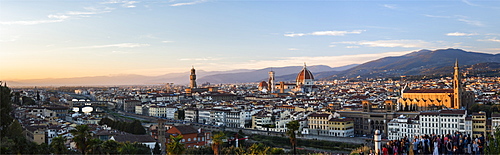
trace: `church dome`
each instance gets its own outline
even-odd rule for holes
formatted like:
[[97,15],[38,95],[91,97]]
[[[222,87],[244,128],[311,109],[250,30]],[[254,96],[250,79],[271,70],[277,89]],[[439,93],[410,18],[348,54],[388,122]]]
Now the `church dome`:
[[267,82],[263,81],[261,82],[260,82],[258,87],[261,88],[267,88],[268,86]]
[[314,80],[313,74],[307,69],[305,65],[304,66],[304,67],[299,73],[296,78],[297,83],[298,82],[301,81],[301,82],[307,79],[312,80]]

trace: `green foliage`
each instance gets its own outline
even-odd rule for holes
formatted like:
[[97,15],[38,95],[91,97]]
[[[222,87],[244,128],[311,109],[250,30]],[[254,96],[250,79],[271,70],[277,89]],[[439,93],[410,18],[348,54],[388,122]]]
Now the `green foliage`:
[[493,135],[490,135],[489,139],[488,137],[488,144],[490,144],[486,147],[485,152],[487,154],[500,154],[500,126],[497,126],[497,127]]
[[243,148],[239,147],[232,146],[228,147],[221,149],[221,153],[224,154],[240,155],[244,155],[246,151]]
[[108,154],[118,154],[118,149],[116,148],[119,148],[122,144],[123,143],[119,143],[113,140],[107,140],[102,143],[102,147],[105,153],[106,152]]
[[57,136],[59,137],[54,137],[52,140],[51,145],[50,143],[51,152],[57,154],[66,154],[68,151],[67,147],[65,146],[66,138],[61,136]]
[[296,148],[297,144],[297,141],[296,136],[300,126],[299,122],[296,120],[292,121],[290,121],[290,122],[286,124],[287,129],[286,134],[288,137],[289,135],[291,145],[293,149],[293,154],[297,154]]
[[270,154],[276,155],[277,154],[282,155],[280,154],[285,154],[285,153],[284,149],[280,148],[273,148],[270,150]]
[[500,105],[496,105],[480,104],[474,103],[468,110],[469,114],[476,112],[478,112],[482,111],[486,112],[486,114],[488,118],[492,116],[490,115],[493,113],[500,113]]
[[220,146],[223,142],[222,140],[226,138],[226,135],[222,132],[217,133],[213,134],[211,138],[213,143],[212,142],[212,146],[211,146],[214,153],[214,155],[219,155],[221,149],[219,148],[222,146]]
[[166,147],[167,153],[169,155],[176,155],[183,154],[183,153],[185,150],[185,144],[181,143],[181,141],[183,138],[183,136],[181,135],[176,136],[170,135],[170,143],[167,143]]
[[20,97],[22,98],[22,104],[25,105],[36,105],[36,102],[30,97],[24,96]]
[[265,155],[269,153],[270,151],[270,147],[265,145],[261,143],[255,143],[251,145],[247,150],[246,154],[251,155]]
[[6,87],[7,86],[2,86],[3,83],[0,81],[0,126],[0,138],[3,138],[6,134],[7,130],[6,130],[10,125],[11,124],[13,119],[11,116],[12,109],[11,104],[11,92],[10,88]]
[[212,151],[211,147],[201,147],[199,148],[187,148],[185,152],[185,154],[194,155],[213,155],[213,149]]
[[89,143],[89,140],[92,138],[90,134],[90,128],[85,124],[83,125],[79,125],[75,127],[75,129],[69,131],[74,137],[73,136],[73,141],[75,142],[77,147],[80,151],[81,153],[85,154],[87,150],[87,147]]

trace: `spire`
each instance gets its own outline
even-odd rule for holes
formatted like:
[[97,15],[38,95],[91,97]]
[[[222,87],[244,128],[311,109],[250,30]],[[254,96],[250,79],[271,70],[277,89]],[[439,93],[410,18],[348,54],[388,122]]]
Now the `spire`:
[[458,68],[458,59],[456,57],[455,66],[456,67]]
[[306,68],[306,62],[304,62],[304,68]]

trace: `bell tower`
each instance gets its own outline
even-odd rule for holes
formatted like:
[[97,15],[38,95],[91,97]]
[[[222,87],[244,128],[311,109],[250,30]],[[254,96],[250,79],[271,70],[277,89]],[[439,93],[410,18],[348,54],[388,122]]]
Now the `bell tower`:
[[458,60],[456,60],[454,68],[453,88],[454,95],[453,93],[454,102],[452,103],[452,107],[449,108],[457,108],[457,109],[461,107],[462,105],[461,101],[462,91],[460,79],[458,63]]
[[194,65],[191,70],[190,79],[190,88],[193,89],[197,87],[196,80],[196,75],[194,67]]
[[270,93],[274,93],[275,91],[275,76],[274,71],[269,71],[268,87],[268,89]]

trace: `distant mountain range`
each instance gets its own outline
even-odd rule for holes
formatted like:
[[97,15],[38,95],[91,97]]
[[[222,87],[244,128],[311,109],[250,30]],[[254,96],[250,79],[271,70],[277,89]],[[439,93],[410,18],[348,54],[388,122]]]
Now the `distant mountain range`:
[[414,52],[401,56],[380,58],[351,68],[337,73],[336,74],[324,79],[328,80],[335,79],[358,78],[396,77],[404,75],[448,75],[452,73],[455,61],[458,60],[460,68],[465,69],[468,67],[474,66],[477,68],[471,70],[476,70],[480,68],[488,70],[487,68],[494,69],[497,63],[500,63],[500,54],[490,54],[473,52],[469,52],[459,49],[442,49],[438,50],[422,50]]
[[[167,74],[158,76],[150,76],[136,75],[132,74],[128,75],[101,76],[89,77],[63,78],[39,79],[35,79],[12,81],[7,81],[8,85],[15,86],[93,86],[104,85],[108,86],[119,85],[148,85],[170,83],[181,85],[188,84],[189,80],[190,70],[185,71],[187,72]],[[268,79],[268,71],[274,71],[277,80],[286,81],[290,81],[294,80],[296,75],[304,66],[289,66],[287,67],[278,67],[259,69],[255,70],[245,69],[226,71],[213,71],[209,72],[201,70],[197,70],[197,84],[210,83],[214,84],[225,83],[244,83],[257,82]],[[356,65],[350,65],[339,67],[331,67],[323,65],[319,65],[315,66],[306,66],[312,73],[318,73],[319,77],[329,77],[327,76],[321,76],[320,73],[324,72],[333,73],[347,69]]]
[[[381,78],[419,75],[439,76],[446,75],[451,75],[455,61],[458,60],[461,70],[470,74],[487,75],[498,75],[500,70],[500,54],[490,54],[473,52],[469,52],[459,49],[442,49],[438,50],[423,50],[417,51],[401,56],[380,58],[360,65],[356,64],[333,68],[326,65],[306,66],[313,73],[316,80],[349,79]],[[190,72],[188,69],[186,72],[161,75],[157,76],[127,75],[104,76],[69,78],[47,79],[39,79],[12,81],[7,81],[9,85],[16,86],[78,86],[101,85],[145,85],[169,83],[184,85],[189,83],[189,76]],[[197,70],[197,84],[210,83],[214,84],[225,83],[245,83],[267,81],[269,71],[274,71],[276,81],[294,81],[298,73],[304,66],[289,66],[287,67],[278,67],[259,69],[254,70],[246,69],[226,71],[213,71],[209,72]]]

